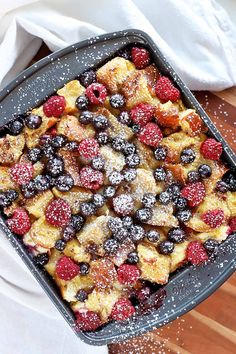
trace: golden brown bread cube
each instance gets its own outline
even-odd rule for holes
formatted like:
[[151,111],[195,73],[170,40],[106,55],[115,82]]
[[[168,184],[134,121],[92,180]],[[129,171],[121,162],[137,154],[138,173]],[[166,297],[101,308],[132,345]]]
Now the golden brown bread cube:
[[56,268],[57,261],[62,257],[62,253],[55,249],[53,249],[50,251],[50,255],[48,263],[45,266],[45,268],[49,274],[53,277],[54,277]]
[[66,136],[69,140],[79,142],[86,138],[93,137],[95,133],[95,132],[92,126],[87,126],[86,128],[81,124],[80,124],[78,120],[75,116],[71,115],[65,115],[58,121],[57,126],[57,130],[58,134],[62,134]]
[[23,134],[16,136],[9,135],[7,134],[4,138],[0,138],[0,164],[8,165],[11,164],[16,163],[22,154],[25,144],[25,139]]
[[123,154],[119,152],[113,150],[111,147],[107,146],[103,146],[100,148],[100,152],[101,156],[105,159],[105,166],[104,168],[106,176],[109,176],[110,173],[115,170],[117,171],[121,171],[125,165],[125,159]]
[[73,302],[77,300],[75,296],[80,289],[91,290],[93,287],[93,282],[90,276],[88,275],[84,275],[82,276],[78,275],[69,281],[64,281],[60,279],[57,276],[55,279],[60,289],[63,299],[69,302]]
[[159,164],[157,160],[154,157],[153,150],[149,147],[148,146],[143,144],[137,139],[136,138],[133,142],[136,146],[138,154],[139,154],[140,160],[139,168],[142,168],[148,170],[152,170],[156,168]]
[[36,245],[42,246],[42,247],[50,249],[50,248],[54,247],[56,241],[60,238],[61,234],[61,228],[58,228],[48,224],[44,216],[33,222],[29,231],[29,236],[32,238]]
[[156,183],[155,179],[154,178],[153,173],[151,170],[147,170],[139,168],[135,171],[137,171],[137,176],[134,181],[130,182],[131,189],[134,199],[141,200],[144,194],[146,193],[150,193],[155,194],[160,193],[163,189],[163,183]]
[[159,126],[166,127],[174,129],[178,128],[179,124],[179,105],[175,104],[170,101],[167,102],[163,104],[160,103],[155,109],[154,114],[156,120]]
[[191,136],[196,136],[200,134],[202,132],[207,130],[202,120],[195,110],[191,109],[187,109],[179,113],[179,118],[181,129],[186,133]]
[[175,244],[174,250],[173,251],[170,255],[171,262],[170,271],[171,272],[175,271],[178,268],[184,264],[186,260],[186,252],[189,241],[185,241],[179,244]]
[[110,233],[110,232],[107,226],[107,223],[109,219],[109,216],[102,215],[102,216],[95,217],[90,219],[90,223],[89,221],[86,223],[81,231],[77,233],[77,237],[79,242],[84,245],[91,243],[96,243],[94,244],[101,245],[105,240],[105,239],[109,237]]
[[178,222],[177,218],[173,215],[173,207],[171,204],[165,205],[158,204],[152,209],[153,213],[152,217],[147,223],[147,224],[156,226],[173,227],[177,227],[179,223]]
[[61,198],[63,199],[70,205],[72,213],[75,214],[79,212],[80,208],[80,203],[86,201],[91,198],[92,194],[91,192],[83,188],[77,187],[73,187],[70,191],[66,192],[61,192],[56,188],[54,187],[52,190],[54,195],[59,198]]
[[118,92],[122,84],[126,79],[130,72],[134,71],[135,67],[133,63],[120,57],[116,57],[108,62],[100,68],[97,71],[97,78],[99,82],[105,85],[108,90],[112,93],[114,93]]
[[170,271],[171,260],[169,256],[159,254],[154,246],[148,244],[140,243],[137,247],[138,257],[139,255],[139,261],[138,265],[141,272],[141,278],[153,282],[160,284],[167,284]]
[[65,86],[57,91],[58,95],[66,97],[65,98],[66,102],[66,106],[64,112],[66,114],[72,114],[78,112],[78,110],[75,104],[76,99],[81,95],[84,93],[85,89],[80,83],[78,80],[73,80],[71,81],[64,85]]
[[4,166],[0,166],[0,191],[7,191],[9,189],[14,189],[16,188],[15,184],[11,178],[9,172],[9,168]]
[[208,232],[202,232],[198,233],[194,232],[191,233],[191,238],[199,241],[204,242],[209,239],[214,239],[220,242],[224,241],[228,236],[230,232],[230,229],[228,225],[221,225],[221,226],[215,229],[212,229]]
[[236,192],[227,192],[227,197],[226,201],[232,217],[235,216],[236,216]]
[[48,249],[36,244],[30,236],[29,233],[26,233],[23,237],[23,241],[26,246],[30,248],[30,250],[33,254],[34,256],[43,253],[47,253],[48,251]]
[[86,253],[86,248],[82,245],[75,239],[71,240],[72,241],[67,242],[66,246],[63,252],[65,255],[71,258],[77,262],[84,262],[89,263],[91,258],[90,254],[87,251]]
[[195,138],[194,138],[181,131],[182,132],[177,132],[172,134],[167,137],[164,137],[161,144],[166,147],[168,152],[167,155],[167,161],[175,163],[179,161],[179,158],[181,153],[183,149],[195,144],[197,140],[196,136]]
[[46,191],[36,195],[34,198],[28,199],[26,201],[24,206],[29,213],[30,214],[37,218],[43,217],[45,214],[45,210],[50,200],[54,197],[53,193],[49,190]]

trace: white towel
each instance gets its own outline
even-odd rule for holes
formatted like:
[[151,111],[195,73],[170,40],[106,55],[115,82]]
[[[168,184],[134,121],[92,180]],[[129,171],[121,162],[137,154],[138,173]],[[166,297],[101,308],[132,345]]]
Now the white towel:
[[[227,14],[214,0],[101,0],[97,1],[91,0],[46,0],[42,1],[22,0],[2,0],[0,8],[0,84],[2,88],[26,67],[44,41],[53,52],[70,44],[87,38],[96,35],[128,28],[136,28],[147,32],[153,39],[169,60],[181,77],[191,89],[221,90],[236,84],[236,31]],[[48,354],[55,353],[64,354],[107,353],[106,346],[98,349],[82,345],[63,321],[57,311],[40,288],[6,239],[1,235],[0,246],[0,306],[5,325],[0,327],[0,340],[1,346],[0,353],[9,354]],[[28,337],[23,335],[24,331],[29,331]],[[10,342],[5,340],[11,336]]]

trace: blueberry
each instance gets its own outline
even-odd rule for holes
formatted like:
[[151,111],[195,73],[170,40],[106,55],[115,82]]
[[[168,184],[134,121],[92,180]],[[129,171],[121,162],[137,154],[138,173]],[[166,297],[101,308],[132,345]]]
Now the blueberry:
[[218,250],[219,244],[215,239],[209,239],[204,242],[204,247],[206,250],[208,254],[209,255],[216,254]]
[[146,223],[148,221],[152,218],[152,210],[149,208],[140,208],[142,209],[138,209],[135,214],[135,218],[140,222],[142,223]]
[[156,196],[154,194],[150,193],[147,193],[143,195],[142,202],[143,206],[147,207],[148,208],[153,208],[156,202]]
[[88,294],[86,290],[82,289],[80,289],[75,296],[76,299],[81,302],[85,302],[88,298]]
[[96,156],[92,159],[91,163],[92,167],[96,170],[100,171],[104,169],[105,165],[105,159],[101,156]]
[[195,160],[196,156],[195,151],[190,148],[187,148],[185,149],[181,152],[180,159],[183,164],[186,164],[191,163]]
[[158,146],[154,151],[154,156],[156,160],[160,161],[164,161],[167,155],[167,150],[166,148],[162,146]]
[[192,214],[190,210],[189,209],[185,209],[183,210],[179,210],[176,214],[177,219],[181,222],[185,222],[189,221],[192,216]]
[[137,176],[137,171],[133,168],[125,168],[127,169],[123,170],[123,176],[125,181],[129,183],[133,181]]
[[186,238],[186,233],[181,228],[177,227],[175,228],[173,228],[168,231],[167,235],[168,239],[174,243],[182,243]]
[[230,173],[228,174],[226,174],[223,178],[223,180],[226,184],[227,182],[228,187],[231,192],[236,192],[236,176],[235,178],[234,174]]
[[121,138],[123,137],[117,136],[113,138],[111,144],[112,148],[116,151],[123,151],[124,147],[125,147],[126,143],[125,139]]
[[97,81],[96,78],[96,72],[94,70],[90,69],[91,70],[88,70],[79,75],[79,80],[82,85],[87,88],[89,85]]
[[167,255],[172,253],[174,249],[174,243],[170,241],[167,240],[165,241],[160,242],[159,247],[159,252],[164,255]]
[[115,233],[113,233],[114,238],[119,241],[121,242],[129,236],[129,233],[127,229],[123,227],[119,228]]
[[54,157],[55,156],[55,152],[56,152],[54,147],[51,145],[51,141],[47,141],[44,145],[42,149],[43,155],[48,158],[49,158],[49,159]]
[[79,265],[80,269],[80,274],[83,275],[87,275],[89,272],[89,268],[90,268],[89,264],[85,262],[81,262]]
[[171,196],[169,192],[168,191],[164,191],[160,193],[158,197],[159,201],[160,201],[160,203],[165,205],[171,202]]
[[117,52],[117,56],[121,57],[127,60],[131,60],[131,54],[129,49],[127,48],[123,48],[125,49],[120,50]]
[[48,263],[49,259],[49,257],[47,253],[42,253],[37,255],[36,255],[33,260],[34,260],[35,264],[41,267],[42,267]]
[[140,158],[138,154],[136,153],[134,153],[134,154],[126,156],[125,161],[127,165],[127,166],[132,168],[137,167],[140,163]]
[[139,261],[139,257],[137,253],[138,252],[132,251],[134,252],[130,252],[127,257],[127,262],[131,264],[137,264]]
[[51,146],[55,148],[61,148],[65,146],[67,142],[67,138],[64,135],[60,134],[62,135],[57,135],[51,139]]
[[110,97],[110,103],[111,107],[115,108],[116,109],[123,107],[125,103],[125,99],[123,95],[119,94],[115,94]]
[[83,216],[88,217],[94,215],[96,212],[96,206],[91,202],[82,202],[80,205],[80,211]]
[[9,123],[8,123],[7,127],[9,131],[11,134],[16,136],[17,135],[21,133],[24,127],[24,125],[21,119],[17,119],[13,121]]
[[227,183],[223,181],[217,181],[215,189],[217,190],[215,191],[218,191],[222,193],[226,193],[229,189],[229,187]]
[[85,110],[83,111],[82,111],[78,119],[79,119],[79,122],[84,125],[86,125],[92,122],[93,118],[93,116],[92,112]]
[[133,226],[133,221],[132,217],[128,216],[124,216],[122,219],[123,228],[124,227],[128,229]]
[[9,206],[13,203],[5,196],[7,195],[3,192],[0,192],[0,207],[4,208]]
[[207,178],[211,176],[212,172],[212,170],[210,166],[206,164],[203,164],[198,167],[198,172],[201,178]]
[[139,124],[135,124],[133,125],[132,126],[132,131],[135,133],[133,134],[138,134],[141,130],[141,126]]
[[108,179],[111,185],[116,186],[117,186],[123,181],[123,177],[121,173],[117,171],[113,171],[108,177]]
[[147,239],[151,242],[155,242],[153,243],[157,242],[160,238],[160,233],[158,231],[154,230],[149,230],[146,234]]
[[6,191],[5,194],[6,197],[9,201],[10,202],[12,203],[14,201],[19,197],[19,193],[16,190],[10,189]]
[[126,111],[121,112],[117,117],[117,120],[121,123],[125,125],[129,125],[131,124],[131,120],[128,112]]
[[66,192],[70,190],[74,185],[74,181],[71,175],[69,174],[59,176],[56,180],[55,185],[58,190],[62,192]]
[[42,122],[42,117],[41,117],[37,115],[30,115],[25,118],[25,122],[26,126],[30,129],[37,129],[41,126]]
[[60,239],[56,241],[55,244],[55,249],[57,249],[59,251],[63,251],[65,249],[66,245],[66,241],[64,239]]
[[93,204],[98,208],[102,207],[105,203],[105,199],[103,195],[102,197],[102,195],[97,193],[98,194],[93,194],[92,199]]
[[35,147],[35,148],[30,149],[27,154],[28,159],[32,162],[35,163],[41,159],[42,155],[42,150],[39,148]]
[[78,96],[75,102],[75,104],[78,110],[86,110],[88,107],[89,103],[89,99],[84,95],[80,95],[79,98]]
[[64,241],[65,240],[67,242],[73,239],[75,235],[76,232],[74,227],[73,226],[69,224],[70,225],[66,225],[63,231],[62,237]]
[[79,147],[78,143],[74,141],[70,141],[72,142],[68,142],[65,146],[65,149],[69,151],[77,151]]
[[96,136],[96,138],[99,144],[102,145],[106,145],[108,144],[110,140],[108,134],[105,132],[99,132]]
[[103,247],[105,251],[108,255],[112,255],[115,254],[119,246],[119,242],[117,240],[110,238],[111,239],[107,239],[103,244]]
[[189,172],[188,172],[187,176],[188,182],[192,183],[197,182],[200,180],[200,174],[196,171],[191,171]]
[[177,209],[182,210],[186,208],[187,206],[187,200],[184,198],[182,197],[178,197],[174,199],[174,204]]
[[35,196],[37,192],[36,188],[35,183],[34,181],[32,181],[28,182],[28,183],[21,186],[21,190],[24,197],[27,199],[31,198]]
[[104,186],[103,193],[103,194],[105,198],[110,198],[114,197],[116,191],[114,187],[112,186],[106,186],[105,188]]
[[58,156],[56,156],[50,159],[49,160],[46,165],[46,171],[49,172],[47,173],[53,177],[57,177],[61,174],[63,173],[64,169],[64,162],[62,158]]
[[103,115],[99,114],[101,115],[98,115],[94,117],[93,116],[92,122],[93,126],[98,130],[104,130],[108,128],[108,122],[107,118]]
[[154,171],[154,177],[157,182],[161,182],[166,181],[167,175],[165,169],[162,167],[158,168],[157,167]]
[[137,225],[133,225],[132,227],[131,225],[130,232],[130,238],[135,242],[136,242],[144,238],[145,234],[145,232],[142,226]]
[[72,227],[73,227],[75,231],[79,231],[82,227],[84,225],[85,221],[84,217],[78,214],[74,214],[76,215],[72,215],[71,219],[71,223],[70,223]]
[[126,155],[131,155],[135,153],[136,152],[136,148],[135,144],[128,142],[126,142],[122,151],[124,154],[124,155],[128,156]]
[[170,184],[166,190],[170,195],[171,199],[173,200],[179,196],[180,194],[180,189],[181,191],[180,185],[176,183],[172,183],[171,186]]
[[122,220],[118,217],[110,217],[108,221],[107,225],[109,229],[112,233],[116,233],[120,230],[119,229],[123,227]]
[[35,186],[37,190],[38,191],[40,192],[45,191],[50,188],[50,181],[48,176],[44,175],[38,175],[34,180]]

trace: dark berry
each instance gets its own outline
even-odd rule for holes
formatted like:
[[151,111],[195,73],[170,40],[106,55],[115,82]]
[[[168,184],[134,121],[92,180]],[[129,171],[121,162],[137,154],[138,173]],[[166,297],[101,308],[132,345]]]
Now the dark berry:
[[166,181],[167,176],[166,172],[164,168],[160,167],[161,168],[156,168],[154,171],[154,177],[157,182],[161,182]]
[[102,207],[105,203],[105,199],[104,196],[103,196],[100,194],[93,194],[92,199],[93,204],[98,208]]
[[119,228],[115,233],[113,233],[114,238],[121,242],[128,237],[129,233],[127,229],[123,227]]
[[28,183],[21,186],[21,190],[23,195],[26,199],[32,198],[36,195],[37,191],[36,189],[35,182],[33,181],[32,181],[28,182]]
[[40,160],[42,156],[42,152],[40,148],[35,147],[35,148],[30,149],[27,154],[28,158],[31,162],[35,163]]
[[131,264],[137,264],[139,261],[139,257],[137,253],[138,252],[132,251],[134,252],[130,252],[127,257],[127,262]]
[[66,192],[70,190],[74,185],[74,181],[71,175],[69,174],[59,176],[56,180],[55,185],[58,190],[62,192]]
[[134,154],[126,156],[125,161],[127,165],[127,166],[132,168],[137,167],[140,163],[140,158],[138,154],[134,153]]
[[122,124],[126,125],[130,125],[131,123],[131,121],[129,113],[126,111],[121,112],[117,117],[117,120]]
[[65,145],[65,149],[69,151],[77,151],[79,147],[79,144],[77,142],[73,141],[70,142],[69,142]]
[[136,124],[132,125],[132,131],[136,134],[138,134],[141,130],[141,126],[139,124]]
[[7,127],[9,131],[12,135],[16,135],[20,134],[24,127],[24,125],[21,119],[17,120],[19,119],[13,121],[9,123],[8,123]]
[[191,163],[195,160],[196,156],[195,152],[193,152],[195,151],[189,148],[184,149],[181,153],[180,158],[180,159],[183,164],[186,164]]
[[199,166],[198,171],[199,174],[201,178],[207,178],[211,176],[212,172],[212,170],[210,166],[205,164],[203,164]]
[[186,238],[186,234],[183,229],[176,227],[178,228],[173,228],[168,231],[167,235],[168,239],[174,243],[179,243],[183,242]]
[[76,107],[80,110],[86,110],[88,108],[89,102],[88,98],[84,95],[80,95],[76,100],[75,103]]
[[174,243],[170,241],[167,240],[165,241],[160,242],[159,247],[159,252],[162,254],[167,255],[172,253],[174,249]]
[[35,186],[37,190],[38,191],[40,192],[45,191],[50,188],[50,181],[48,177],[49,176],[43,175],[38,175],[34,180]]
[[117,109],[123,107],[125,103],[125,99],[123,95],[119,94],[115,94],[110,97],[110,104],[113,108]]
[[117,52],[117,56],[121,57],[127,60],[131,60],[131,54],[129,49],[127,48],[120,50]]
[[200,180],[200,174],[196,171],[191,171],[189,172],[188,172],[187,176],[188,182],[192,183],[197,182]]
[[0,192],[0,207],[4,208],[9,206],[13,203],[6,197],[6,193],[2,192]]
[[108,177],[108,179],[111,185],[116,186],[117,186],[123,181],[123,177],[121,173],[117,171],[113,171]]
[[180,191],[181,189],[179,185],[180,184],[174,183],[171,184],[171,186],[170,184],[166,190],[170,195],[171,199],[173,200],[179,196],[180,195]]
[[36,255],[33,260],[34,260],[35,264],[42,267],[48,263],[49,259],[49,257],[47,253],[43,253]]
[[5,194],[6,197],[9,201],[10,202],[12,203],[14,201],[19,197],[19,193],[16,190],[10,189],[6,191]]
[[78,117],[80,123],[86,125],[92,122],[93,118],[93,116],[92,112],[86,110],[82,112],[81,111],[80,117],[79,115],[79,119]]
[[75,235],[76,232],[74,227],[73,226],[69,224],[70,225],[66,225],[63,231],[62,237],[64,241],[65,240],[67,242],[73,239]]
[[96,212],[96,206],[91,202],[82,202],[80,205],[80,211],[83,216],[88,217],[94,215]]
[[96,156],[92,159],[91,163],[92,167],[96,170],[100,171],[104,169],[105,163],[105,159],[101,156]]
[[92,122],[93,126],[98,130],[103,130],[107,129],[108,125],[108,121],[106,117],[102,115],[98,115],[94,117],[93,116]]
[[136,152],[136,148],[135,144],[128,142],[126,142],[124,147],[122,151],[124,154],[125,155],[131,155],[135,153]]
[[157,242],[160,238],[160,233],[158,231],[154,230],[149,230],[146,234],[147,239],[151,242]]
[[130,229],[130,238],[134,241],[136,242],[144,238],[145,234],[145,232],[142,226],[137,225],[133,225]]
[[174,199],[174,204],[177,209],[182,210],[186,208],[187,206],[187,200],[184,198],[182,197],[178,197]]
[[55,249],[59,250],[57,251],[62,251],[64,250],[66,246],[66,242],[65,239],[60,239],[56,241],[55,244]]
[[78,214],[74,214],[76,215],[72,215],[71,220],[71,226],[77,231],[79,231],[82,227],[84,225],[85,221],[84,217]]
[[48,158],[49,158],[49,159],[54,157],[55,153],[56,152],[54,147],[51,144],[51,142],[47,141],[44,145],[42,149],[43,153],[43,155]]
[[117,136],[113,138],[111,144],[112,148],[116,151],[123,151],[124,148],[126,143],[125,139],[121,138],[123,137]]
[[108,144],[110,140],[108,134],[105,132],[99,132],[96,136],[96,138],[98,142],[100,145],[104,145]]
[[161,203],[165,205],[171,202],[171,196],[169,192],[168,191],[164,191],[160,193],[158,197],[158,199],[160,202]]
[[142,198],[142,202],[143,206],[145,206],[147,208],[153,208],[156,202],[156,196],[154,194],[150,193],[145,193],[147,194],[144,194]]
[[67,142],[67,138],[63,135],[57,135],[51,139],[51,143],[52,147],[56,148],[60,148],[64,147]]
[[111,239],[106,240],[103,244],[103,247],[106,253],[109,254],[115,254],[119,246],[119,242],[115,239],[109,238]]
[[108,227],[112,233],[116,233],[120,230],[119,229],[123,227],[122,220],[118,217],[110,217],[107,224]]
[[89,264],[85,262],[82,262],[79,264],[80,268],[80,274],[83,275],[87,275],[89,272],[89,268],[90,268]]
[[46,165],[46,169],[49,175],[51,175],[53,177],[57,177],[61,174],[63,173],[64,169],[64,162],[62,158],[58,156],[55,156],[48,161]]
[[223,178],[223,180],[226,184],[227,182],[228,187],[231,192],[236,192],[236,178],[232,173],[228,173],[230,174],[226,174]]
[[154,156],[156,160],[160,161],[164,161],[167,155],[167,151],[165,147],[161,146],[157,146],[159,147],[155,148],[154,152]]
[[79,80],[82,85],[87,88],[89,85],[96,82],[96,73],[95,71],[90,69],[79,75]]
[[88,294],[86,290],[82,289],[80,289],[75,296],[76,299],[81,302],[85,302],[88,298]]
[[124,227],[128,229],[133,226],[133,221],[132,217],[128,216],[124,216],[122,219],[123,228]]
[[229,189],[229,187],[227,183],[223,181],[217,181],[215,189],[217,190],[215,191],[218,191],[222,193],[226,193]]
[[103,190],[103,194],[105,198],[110,198],[114,197],[116,191],[114,187],[112,186],[106,186]]
[[123,170],[123,176],[125,181],[128,182],[128,183],[133,181],[137,176],[137,171],[133,168],[125,168],[127,169]]
[[206,250],[208,254],[208,255],[212,255],[213,253],[216,254],[218,250],[219,244],[216,240],[213,239],[209,239],[204,242],[204,247]]
[[184,209],[186,210],[179,210],[176,214],[177,219],[181,222],[185,222],[189,221],[192,216],[192,214],[190,210],[188,209]]
[[41,126],[42,122],[42,117],[41,117],[37,115],[30,115],[25,118],[25,122],[26,126],[30,129],[37,129]]
[[142,209],[138,209],[135,214],[135,218],[140,222],[142,223],[146,223],[148,221],[152,218],[152,210],[149,208],[140,208]]

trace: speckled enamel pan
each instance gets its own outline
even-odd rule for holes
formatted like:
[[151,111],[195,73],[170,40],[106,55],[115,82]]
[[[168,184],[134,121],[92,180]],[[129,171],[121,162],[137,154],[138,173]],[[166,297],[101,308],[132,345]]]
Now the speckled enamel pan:
[[[158,69],[165,75],[170,76],[181,91],[183,100],[187,107],[196,109],[209,129],[210,134],[223,143],[224,151],[224,159],[231,168],[236,168],[236,157],[196,99],[178,76],[148,35],[138,30],[126,30],[101,36],[77,43],[54,53],[41,60],[26,70],[0,92],[0,129],[17,114],[21,114],[38,105],[48,96],[52,94],[66,83],[88,68],[100,66],[109,59],[119,50],[128,45],[142,45],[149,50]],[[187,266],[175,272],[170,278],[170,282],[159,290],[157,294],[153,294],[151,299],[156,296],[156,308],[145,314],[141,310],[135,318],[123,323],[109,323],[95,332],[76,332],[73,314],[67,303],[63,301],[55,285],[45,271],[37,268],[34,264],[21,239],[9,232],[4,222],[3,215],[0,221],[0,226],[19,255],[57,308],[79,338],[92,345],[100,345],[125,340],[131,337],[139,335],[158,327],[162,326],[187,312],[209,296],[234,272],[236,256],[236,237],[231,236],[220,246],[219,253],[214,262],[199,267]]]

